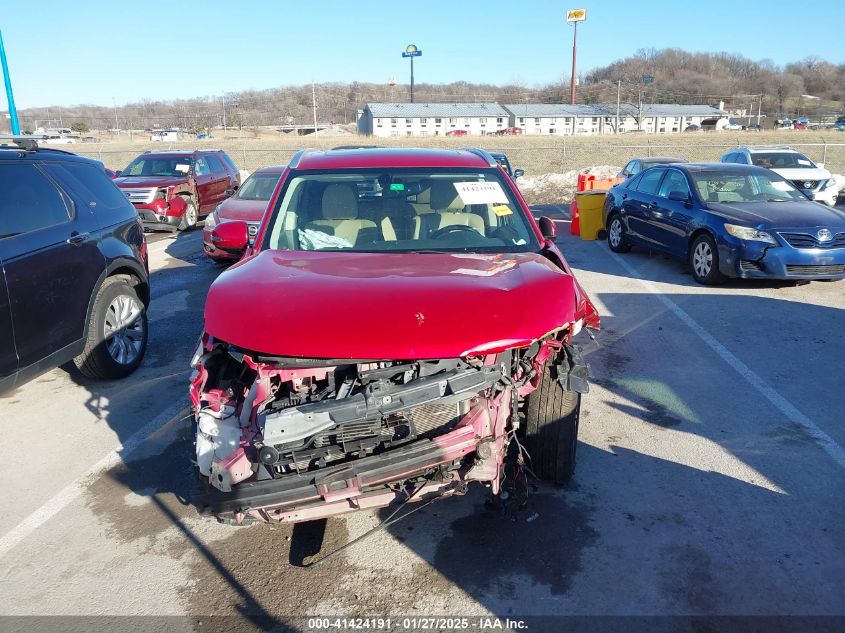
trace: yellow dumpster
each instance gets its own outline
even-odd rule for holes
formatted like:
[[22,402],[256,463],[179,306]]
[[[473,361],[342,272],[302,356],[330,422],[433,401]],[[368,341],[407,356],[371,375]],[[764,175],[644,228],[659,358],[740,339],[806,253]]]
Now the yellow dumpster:
[[575,193],[578,209],[580,228],[580,236],[582,240],[595,240],[599,236],[599,232],[604,230],[603,213],[603,208],[605,199],[606,191],[589,191],[579,192]]

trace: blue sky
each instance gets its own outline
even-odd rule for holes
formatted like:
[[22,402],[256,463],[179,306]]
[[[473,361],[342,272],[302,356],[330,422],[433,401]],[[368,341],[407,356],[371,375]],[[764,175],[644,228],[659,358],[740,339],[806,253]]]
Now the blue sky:
[[[82,104],[118,105],[146,98],[151,100],[218,95],[226,91],[325,81],[408,81],[408,62],[400,57],[407,43],[416,43],[424,54],[416,63],[416,81],[437,83],[461,80],[499,84],[515,81],[531,86],[555,81],[569,75],[572,33],[564,18],[566,8],[587,8],[589,21],[579,26],[578,72],[607,64],[643,48],[676,47],[691,51],[728,51],[781,64],[814,55],[835,63],[845,63],[845,39],[841,34],[841,0],[814,0],[805,17],[797,17],[795,2],[754,0],[745,2],[716,0],[700,3],[665,0],[593,0],[582,4],[535,0],[421,0],[415,3],[377,0],[310,0],[306,2],[161,0],[79,1],[42,0],[6,4],[0,19],[18,107]],[[838,16],[825,27],[815,16]]]

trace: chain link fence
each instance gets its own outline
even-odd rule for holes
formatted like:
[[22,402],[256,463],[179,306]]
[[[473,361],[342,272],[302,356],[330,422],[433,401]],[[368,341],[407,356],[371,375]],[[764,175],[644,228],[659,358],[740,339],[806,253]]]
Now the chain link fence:
[[[634,157],[663,156],[681,157],[691,162],[705,162],[718,161],[721,156],[738,144],[635,144],[584,143],[562,143],[556,146],[535,146],[528,144],[511,143],[508,147],[499,147],[485,139],[467,139],[467,146],[477,140],[490,151],[500,151],[507,154],[513,167],[524,169],[528,175],[566,172],[600,165],[623,166]],[[268,148],[262,149],[228,146],[226,150],[240,168],[251,171],[266,166],[288,163],[297,148]],[[823,163],[833,174],[845,174],[845,143],[823,143],[797,144],[791,143],[790,147],[803,153],[816,163]],[[74,149],[74,153],[99,160],[109,167],[115,169],[122,169],[143,150]]]

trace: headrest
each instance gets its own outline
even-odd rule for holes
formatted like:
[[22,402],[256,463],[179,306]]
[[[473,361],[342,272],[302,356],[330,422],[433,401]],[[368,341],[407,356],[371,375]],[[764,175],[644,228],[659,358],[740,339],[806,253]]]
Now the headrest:
[[350,183],[335,183],[327,186],[323,192],[322,201],[322,212],[323,218],[328,220],[343,219],[356,219],[358,216],[358,199],[356,187]]
[[458,195],[457,191],[452,182],[443,180],[435,180],[432,184],[430,196],[430,207],[437,210],[456,209],[463,209],[465,205]]

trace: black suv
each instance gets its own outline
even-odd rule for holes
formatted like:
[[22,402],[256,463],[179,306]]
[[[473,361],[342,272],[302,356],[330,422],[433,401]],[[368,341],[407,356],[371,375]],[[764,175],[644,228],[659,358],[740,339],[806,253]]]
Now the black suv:
[[20,137],[0,137],[0,392],[7,391],[37,375],[71,360],[86,377],[109,379],[127,376],[140,364],[147,346],[147,311],[149,296],[147,249],[141,222],[131,203],[109,179],[101,163],[55,149],[39,148],[34,140]]

